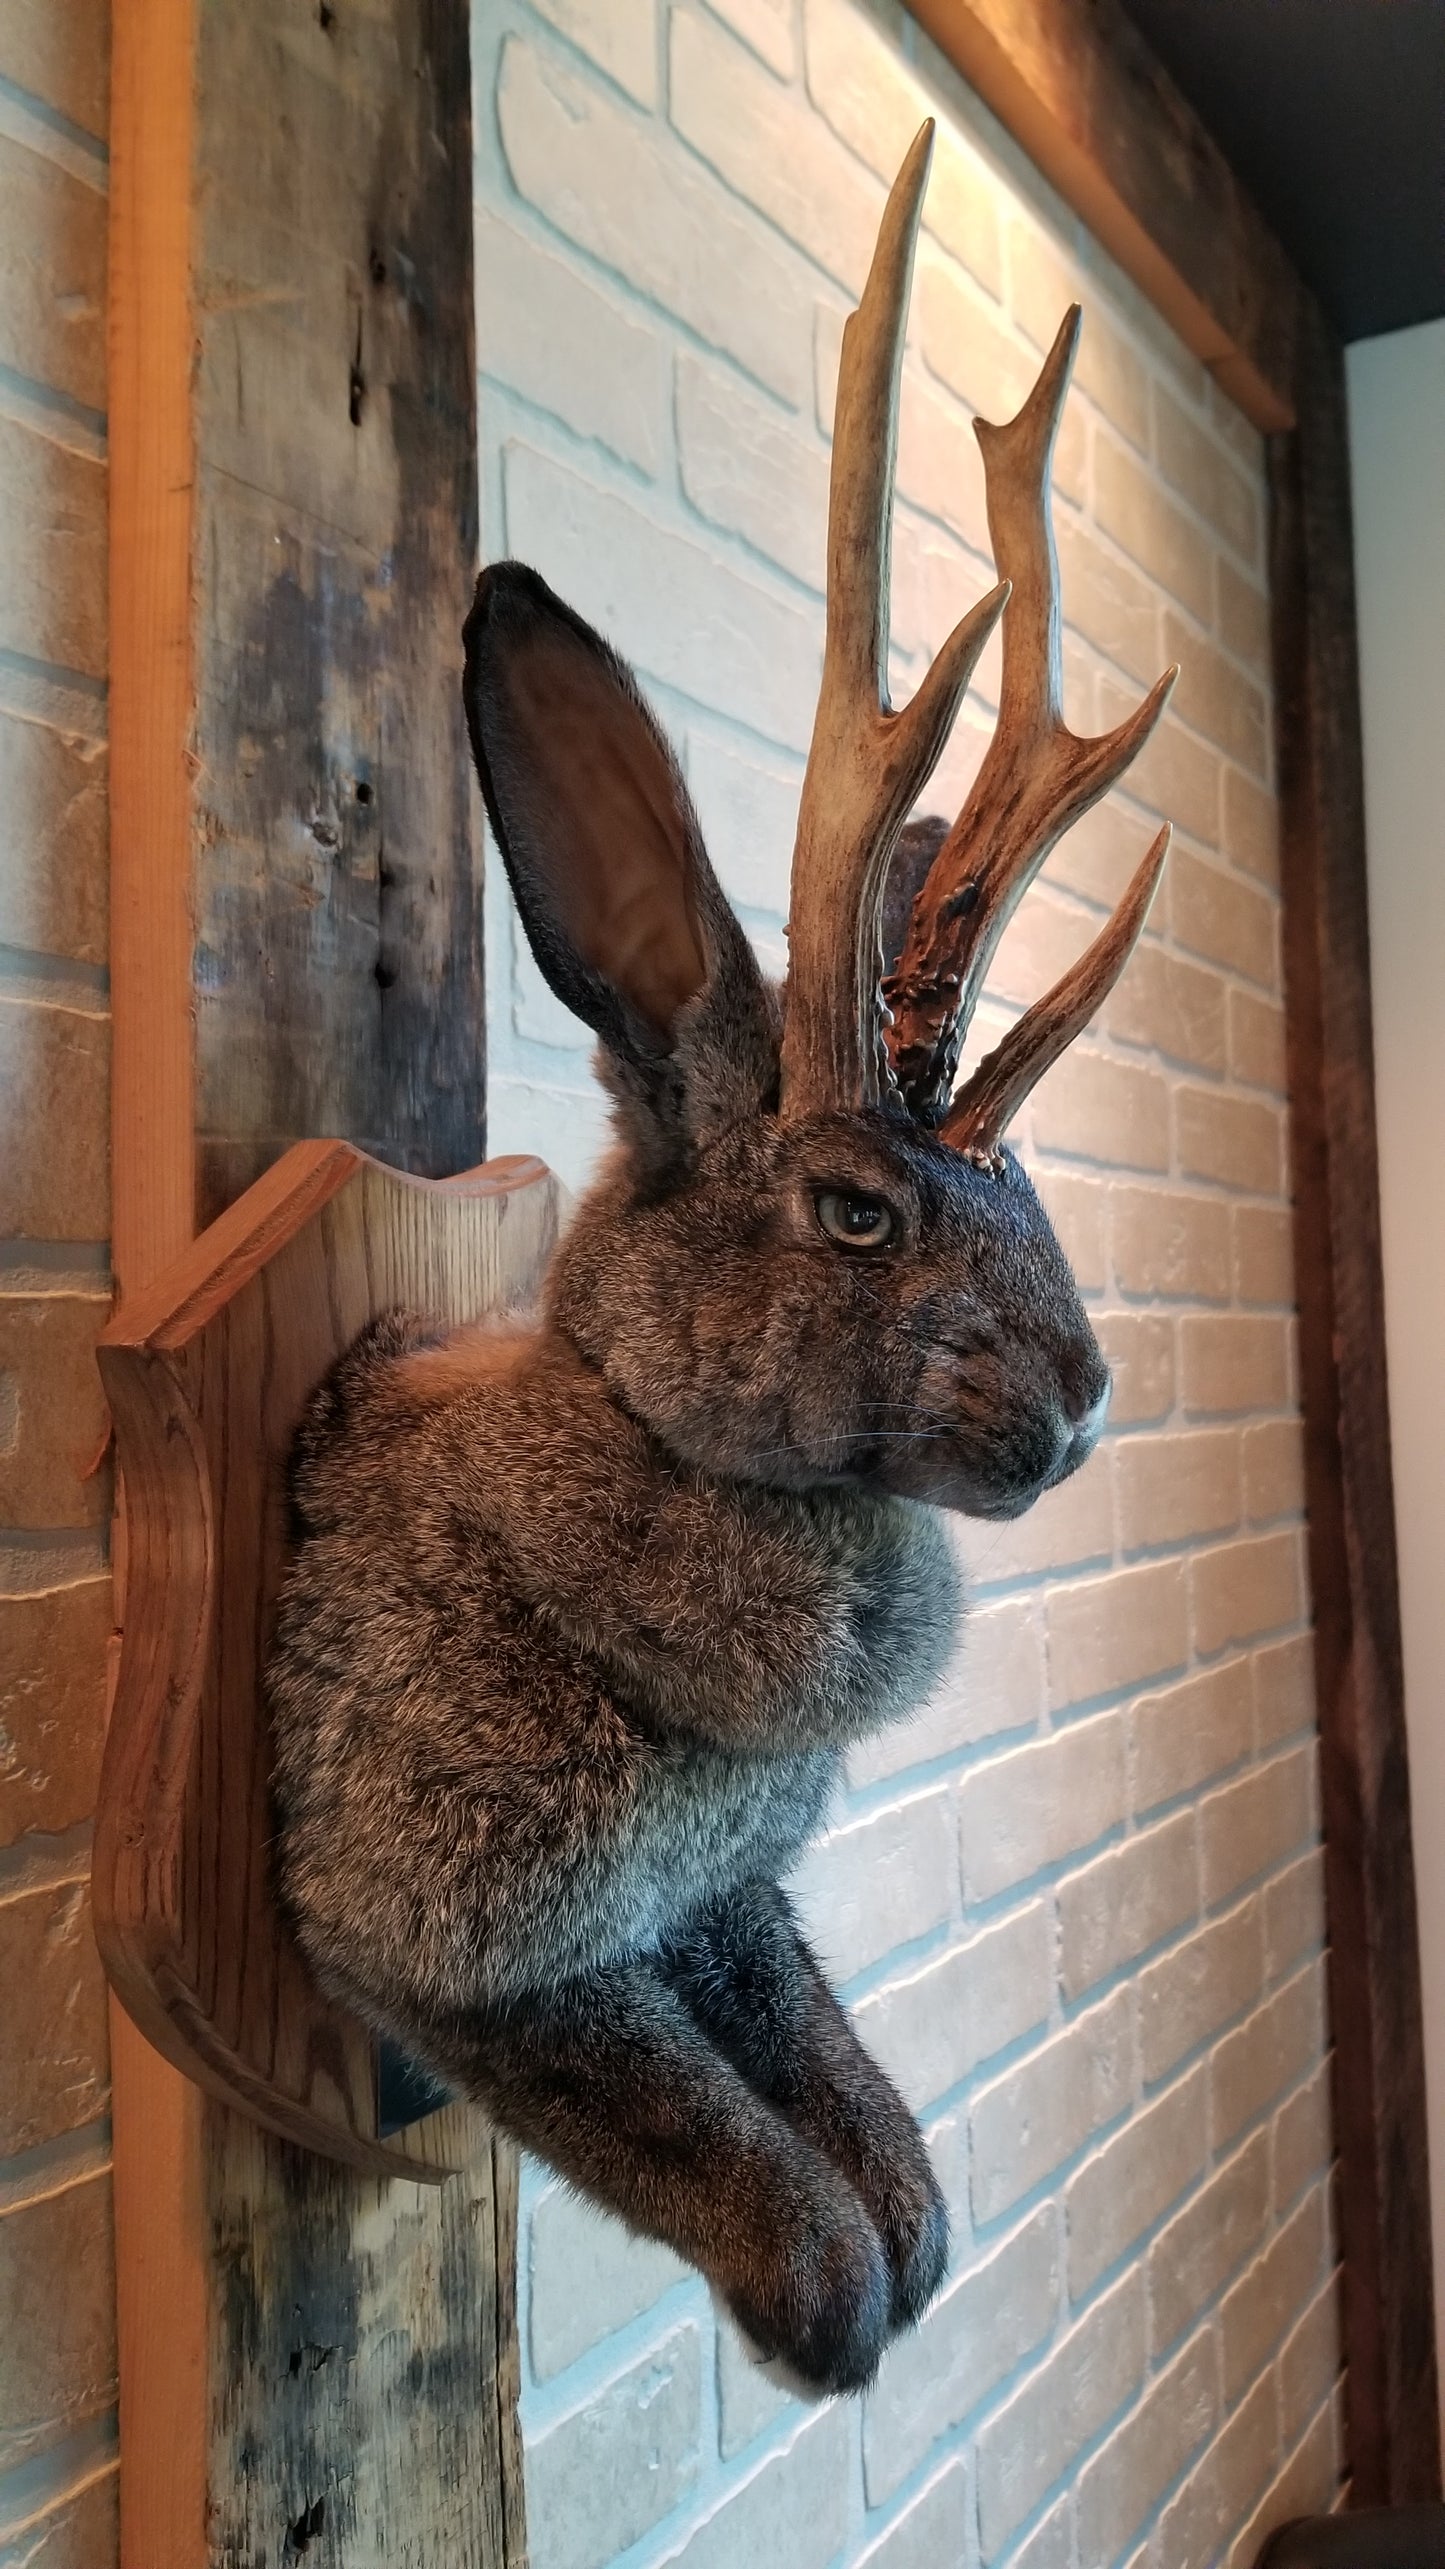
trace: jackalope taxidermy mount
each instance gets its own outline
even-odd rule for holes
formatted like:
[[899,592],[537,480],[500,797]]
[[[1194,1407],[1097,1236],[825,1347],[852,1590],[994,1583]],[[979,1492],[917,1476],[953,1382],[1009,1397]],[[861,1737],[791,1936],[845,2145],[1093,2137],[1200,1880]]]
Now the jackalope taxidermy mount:
[[[386,2030],[588,2195],[696,2264],[759,2351],[816,2390],[866,2384],[891,2334],[920,2318],[946,2269],[947,2217],[916,2123],[860,2044],[799,1934],[780,1882],[822,1820],[847,1744],[914,1708],[944,1665],[959,1599],[938,1509],[1011,1519],[1087,1459],[1106,1410],[1108,1374],[1049,1221],[1003,1136],[1022,1098],[1097,1010],[1140,934],[1167,848],[1163,830],[1095,945],[951,1096],[960,1047],[1000,932],[1056,838],[1116,780],[1157,722],[1174,673],[1113,736],[1081,741],[1063,725],[1049,464],[1080,322],[1068,316],[1027,405],[1006,428],[978,423],[1000,585],[957,626],[906,707],[886,702],[889,524],[905,313],[933,129],[924,127],[891,193],[862,303],[845,328],[832,461],[825,661],[795,845],[787,989],[768,985],[709,865],[681,775],[627,667],[530,569],[504,562],[483,574],[466,631],[465,703],[486,806],[538,964],[555,992],[596,1032],[617,1145],[554,1254],[537,1319],[453,1331],[401,1314],[374,1325],[327,1378],[300,1433],[292,1473],[296,1540],[271,1665],[284,1895],[322,1984]],[[1000,615],[1004,664],[998,727],[961,817],[901,832]],[[932,856],[884,978],[885,887]]]

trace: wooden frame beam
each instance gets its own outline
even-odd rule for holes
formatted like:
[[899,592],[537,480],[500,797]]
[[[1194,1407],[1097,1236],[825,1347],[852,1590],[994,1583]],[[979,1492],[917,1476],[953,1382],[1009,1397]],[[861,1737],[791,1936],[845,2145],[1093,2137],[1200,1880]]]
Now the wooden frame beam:
[[1431,2267],[1423,2051],[1386,1378],[1348,450],[1341,346],[1207,132],[1116,0],[911,0],[912,14],[1255,425],[1270,435],[1274,665],[1282,827],[1287,1023],[1309,1527],[1322,1768],[1351,2491],[1356,2504],[1401,2504],[1439,2497],[1441,2464]]

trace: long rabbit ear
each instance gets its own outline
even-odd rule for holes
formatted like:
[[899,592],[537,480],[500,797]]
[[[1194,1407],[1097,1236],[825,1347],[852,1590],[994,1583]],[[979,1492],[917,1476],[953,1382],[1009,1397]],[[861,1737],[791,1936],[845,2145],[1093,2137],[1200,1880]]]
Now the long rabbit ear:
[[[761,976],[705,855],[695,814],[673,756],[625,663],[530,568],[506,561],[483,572],[465,631],[464,704],[486,807],[537,963],[556,995],[597,1034],[616,1062],[658,1102],[678,1081],[668,1074],[683,1022],[711,1012],[729,1017],[734,1055],[756,1053],[747,1024],[763,1004]],[[691,1004],[716,989],[719,1008],[699,1011]]]

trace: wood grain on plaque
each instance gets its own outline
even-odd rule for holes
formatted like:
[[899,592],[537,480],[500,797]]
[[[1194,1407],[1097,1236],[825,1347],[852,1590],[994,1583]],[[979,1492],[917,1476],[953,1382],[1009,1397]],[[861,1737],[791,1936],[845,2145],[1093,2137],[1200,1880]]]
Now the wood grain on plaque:
[[382,2140],[378,2128],[375,2042],[367,2029],[318,1993],[273,1899],[271,1753],[261,1677],[285,1550],[284,1469],[296,1423],[321,1376],[371,1319],[397,1304],[459,1320],[531,1299],[557,1231],[559,1189],[537,1160],[503,1160],[449,1183],[409,1179],[341,1143],[298,1144],[153,1285],[126,1305],[100,1341],[100,1362],[115,1419],[126,1511],[127,1597],[121,1667],[102,1780],[93,1890],[98,1935],[113,1984],[137,2025],[178,2067],[274,2131],[359,2167],[441,2175],[469,2129],[454,2114]]

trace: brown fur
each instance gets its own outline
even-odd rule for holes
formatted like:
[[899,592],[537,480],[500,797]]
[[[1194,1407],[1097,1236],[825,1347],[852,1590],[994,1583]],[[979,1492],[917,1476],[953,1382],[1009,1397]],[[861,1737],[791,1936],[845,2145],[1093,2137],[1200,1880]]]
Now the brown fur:
[[[484,577],[469,630],[468,702],[484,793],[539,961],[598,1032],[617,1105],[618,1146],[561,1243],[535,1324],[449,1335],[400,1314],[366,1335],[319,1393],[295,1452],[296,1545],[271,1668],[284,1890],[317,1971],[597,2199],[695,2261],[726,2295],[754,2342],[819,2388],[865,2382],[890,2331],[918,2317],[944,2271],[947,2223],[917,2130],[823,1982],[777,1886],[822,1819],[848,1742],[914,1707],[945,1663],[958,1603],[938,1508],[1011,1516],[1085,1459],[1108,1381],[1066,1265],[1017,1161],[990,1175],[889,1110],[780,1122],[775,1108],[779,1013],[707,865],[690,807],[656,732],[626,673],[531,574],[506,565]],[[599,745],[609,829],[628,830],[627,777],[647,809],[629,846],[625,935],[609,950],[605,899],[569,904],[569,870],[607,864],[580,817],[600,804],[577,724],[555,757],[536,708],[581,701]],[[837,1245],[817,1210],[830,1191],[887,1201],[895,1234],[878,1254]],[[644,950],[685,957],[695,938],[702,977],[664,1024]],[[658,910],[656,938],[639,937],[639,879]]]

